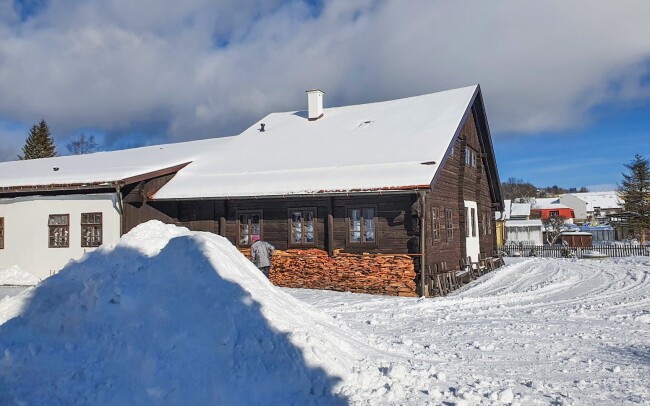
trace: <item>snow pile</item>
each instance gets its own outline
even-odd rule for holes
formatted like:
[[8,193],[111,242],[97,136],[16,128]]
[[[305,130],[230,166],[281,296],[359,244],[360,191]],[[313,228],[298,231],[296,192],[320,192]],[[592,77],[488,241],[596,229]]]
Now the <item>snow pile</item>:
[[363,347],[349,331],[343,332],[332,318],[318,313],[311,307],[276,288],[224,238],[208,233],[197,233],[154,221],[138,226],[116,244],[102,247],[73,263],[26,294],[5,301],[4,306],[24,301],[20,316],[0,324],[0,404],[150,404],[285,404],[344,403],[350,388],[346,384]]
[[39,278],[32,274],[22,270],[17,264],[6,269],[0,269],[0,285],[23,286],[32,286],[37,284],[41,281]]

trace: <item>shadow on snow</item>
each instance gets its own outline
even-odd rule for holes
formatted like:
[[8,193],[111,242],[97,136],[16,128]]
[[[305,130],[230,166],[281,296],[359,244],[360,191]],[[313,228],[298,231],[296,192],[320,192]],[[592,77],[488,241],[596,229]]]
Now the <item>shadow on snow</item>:
[[260,305],[240,285],[221,278],[202,250],[203,243],[189,236],[173,238],[158,255],[149,257],[134,249],[119,247],[110,252],[97,250],[41,283],[19,316],[0,326],[0,403],[57,404],[95,403],[104,404],[165,404],[174,403],[239,404],[346,404],[347,400],[333,393],[333,388],[341,378],[328,375],[323,369],[307,365],[300,349],[291,343],[286,334],[273,329],[261,312]]

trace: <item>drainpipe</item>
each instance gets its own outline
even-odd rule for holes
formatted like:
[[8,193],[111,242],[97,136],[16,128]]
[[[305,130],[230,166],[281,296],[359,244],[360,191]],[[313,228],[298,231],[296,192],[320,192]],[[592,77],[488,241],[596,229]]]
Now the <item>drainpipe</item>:
[[123,226],[124,221],[123,213],[124,215],[123,206],[121,191],[121,185],[118,183],[115,184],[116,197],[120,218],[120,234],[118,235],[122,236],[123,234]]
[[419,193],[421,201],[420,230],[420,253],[421,255],[420,260],[421,292],[421,296],[427,297],[427,289],[425,285],[425,275],[426,263],[425,248],[426,244],[425,237],[425,227],[426,225],[425,220],[426,208],[425,201],[426,191],[421,190]]

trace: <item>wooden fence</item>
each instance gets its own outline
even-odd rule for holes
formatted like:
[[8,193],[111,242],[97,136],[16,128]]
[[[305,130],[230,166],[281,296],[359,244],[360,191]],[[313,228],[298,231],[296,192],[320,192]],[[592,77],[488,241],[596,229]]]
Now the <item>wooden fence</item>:
[[530,257],[537,256],[541,257],[558,258],[568,257],[573,258],[592,258],[595,256],[590,252],[596,251],[610,257],[646,256],[650,256],[650,249],[637,245],[595,245],[591,247],[573,247],[553,246],[531,245],[510,245],[498,247],[504,256],[511,256]]

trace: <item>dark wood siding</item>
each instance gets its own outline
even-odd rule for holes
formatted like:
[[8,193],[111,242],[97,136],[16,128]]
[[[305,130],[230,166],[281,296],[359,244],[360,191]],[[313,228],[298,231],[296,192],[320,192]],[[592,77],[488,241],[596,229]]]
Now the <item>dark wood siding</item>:
[[[477,216],[479,224],[478,233],[482,255],[492,255],[496,245],[496,232],[494,218],[494,209],[486,173],[487,155],[482,148],[473,114],[469,114],[454,145],[453,155],[450,151],[433,188],[426,196],[427,216],[427,227],[425,235],[427,240],[426,250],[427,264],[431,264],[445,262],[449,269],[459,268],[460,260],[465,256],[466,248],[466,218],[464,204],[465,200],[477,202]],[[447,242],[444,226],[444,209],[448,207],[452,208],[454,231],[453,241]],[[441,216],[441,234],[439,242],[433,240],[432,231],[431,212],[434,207],[438,208]],[[465,149],[468,146],[478,153],[476,168],[465,165]],[[483,233],[482,222],[482,216],[486,216],[486,225],[489,223],[490,229]]]

